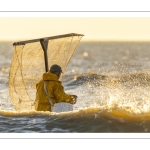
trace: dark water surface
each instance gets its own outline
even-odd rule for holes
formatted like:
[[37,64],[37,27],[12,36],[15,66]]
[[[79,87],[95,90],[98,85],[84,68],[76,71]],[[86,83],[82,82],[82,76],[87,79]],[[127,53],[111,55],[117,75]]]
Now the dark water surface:
[[51,113],[47,112],[16,112],[14,109],[8,94],[8,80],[9,68],[13,52],[12,42],[1,42],[0,45],[0,133],[38,133],[36,132],[44,133],[150,133],[150,42],[81,42],[77,48],[71,60],[63,77],[63,84],[67,93],[72,93],[78,95],[78,102],[73,107],[73,112],[67,112],[58,113],[54,112]]

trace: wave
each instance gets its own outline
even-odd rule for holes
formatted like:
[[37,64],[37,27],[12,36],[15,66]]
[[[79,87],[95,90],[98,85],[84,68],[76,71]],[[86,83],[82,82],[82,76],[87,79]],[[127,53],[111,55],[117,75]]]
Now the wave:
[[[75,75],[74,80],[69,80],[65,82],[67,88],[66,88],[68,93],[70,86],[74,86],[74,88],[70,90],[72,93],[78,95],[78,99],[77,104],[74,105],[74,111],[69,113],[74,113],[80,111],[84,111],[89,113],[92,108],[93,111],[97,110],[101,110],[103,111],[107,110],[109,115],[112,110],[114,110],[113,111],[117,109],[120,113],[125,111],[126,112],[133,115],[149,114],[150,108],[150,88],[149,84],[150,78],[150,74],[146,73],[141,73],[122,75],[102,75],[94,73],[88,73],[90,74],[85,74],[76,76]],[[6,110],[6,111],[1,110],[0,115],[12,116],[17,115],[15,116],[26,115],[36,115],[40,113],[38,112],[18,112]],[[3,108],[3,109],[9,105],[7,103],[5,107],[0,106]],[[57,114],[54,112],[50,114]],[[63,114],[61,113],[56,113],[59,114]],[[65,112],[63,113],[67,113],[69,112]],[[49,115],[49,112],[45,112],[48,113]],[[69,79],[71,79],[70,76]],[[44,114],[46,113],[42,112]],[[2,100],[4,99],[3,97]]]
[[[103,85],[105,85],[107,83],[112,84],[116,84],[114,83],[118,84],[118,83],[122,84],[129,83],[136,86],[142,85],[146,86],[144,85],[150,85],[150,74],[145,72],[139,73],[130,74],[118,75],[105,75],[97,74],[93,72],[91,72],[91,73],[79,75],[74,76],[74,79],[70,81],[67,85],[67,86],[74,85],[81,85],[85,83],[90,82],[98,86]],[[101,81],[102,82],[97,82],[97,81]]]
[[75,85],[73,90],[72,91],[77,93],[78,94],[80,98],[77,105],[78,108],[95,107],[93,108],[106,107],[111,108],[113,109],[117,107],[118,108],[130,108],[130,112],[137,114],[145,113],[149,113],[150,107],[150,74],[145,72],[143,73],[128,74],[120,75],[100,75],[95,73],[91,73],[82,75],[75,76],[75,79],[71,81],[67,84],[69,90],[69,87]]
[[99,108],[89,107],[91,108],[86,108],[73,111],[67,112],[55,113],[55,112],[33,111],[28,111],[20,112],[14,111],[0,110],[0,116],[11,117],[39,117],[43,116],[51,117],[57,119],[55,118],[60,118],[60,117],[68,119],[69,118],[80,119],[78,118],[91,119],[97,119],[103,117],[107,119],[116,119],[121,121],[122,118],[125,121],[138,121],[149,120],[150,122],[150,111],[147,113],[143,113],[139,114],[133,113],[132,109],[128,107],[124,108],[119,107],[117,108],[111,108],[111,109],[106,107],[104,108]]

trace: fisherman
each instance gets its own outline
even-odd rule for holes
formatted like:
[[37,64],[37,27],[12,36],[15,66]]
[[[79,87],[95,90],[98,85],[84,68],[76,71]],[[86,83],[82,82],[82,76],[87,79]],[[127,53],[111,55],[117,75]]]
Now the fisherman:
[[36,88],[37,92],[36,92],[35,109],[37,111],[51,111],[51,106],[52,106],[56,103],[64,102],[72,104],[75,104],[77,100],[77,96],[75,95],[71,95],[67,94],[64,92],[64,88],[59,80],[60,76],[61,76],[62,70],[60,66],[56,64],[52,65],[49,71],[43,74],[43,78],[40,82],[36,84]]

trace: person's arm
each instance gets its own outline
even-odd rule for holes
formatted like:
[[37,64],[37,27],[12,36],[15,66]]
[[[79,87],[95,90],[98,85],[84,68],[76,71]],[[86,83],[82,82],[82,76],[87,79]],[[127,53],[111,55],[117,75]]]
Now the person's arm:
[[73,104],[77,103],[76,102],[77,96],[73,95],[66,94],[64,91],[64,87],[59,83],[57,83],[54,90],[54,95],[56,99],[57,102],[65,102]]

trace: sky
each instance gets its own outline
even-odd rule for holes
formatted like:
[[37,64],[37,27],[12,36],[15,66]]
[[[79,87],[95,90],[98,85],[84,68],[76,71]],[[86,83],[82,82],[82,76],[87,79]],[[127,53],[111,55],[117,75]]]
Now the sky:
[[33,17],[0,17],[0,41],[14,41],[14,42],[22,40],[27,40],[45,37],[60,35],[64,34],[73,33],[84,34],[84,36],[81,40],[86,41],[92,40],[101,41],[150,41],[150,17],[113,17],[101,16],[99,17],[95,16],[90,17],[90,14],[88,18],[88,16],[84,17],[63,17],[65,16],[59,17],[56,16],[52,17],[53,16],[47,17],[37,17],[39,16]]

